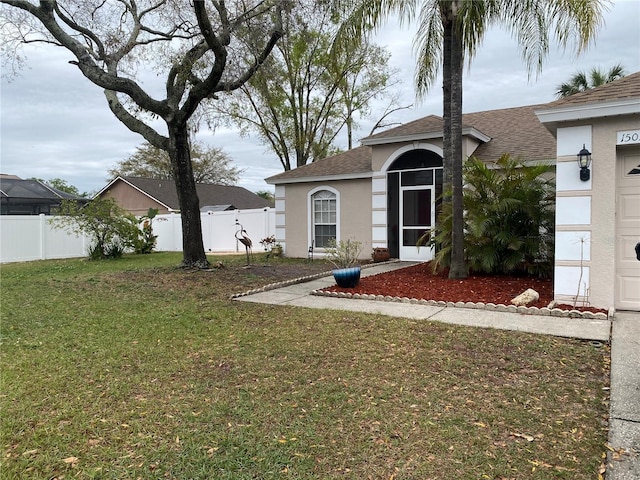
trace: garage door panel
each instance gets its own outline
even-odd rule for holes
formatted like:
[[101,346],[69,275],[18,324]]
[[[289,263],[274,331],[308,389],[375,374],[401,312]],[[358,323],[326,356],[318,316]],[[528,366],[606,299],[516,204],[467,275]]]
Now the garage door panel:
[[640,240],[640,156],[635,152],[625,152],[619,156],[616,192],[616,273],[616,308],[640,311],[640,262],[636,257],[635,246]]
[[637,309],[637,306],[640,305],[640,277],[625,276],[622,274],[617,276],[618,306],[617,308],[630,310]]
[[640,263],[636,256],[635,247],[638,242],[640,242],[640,237],[633,235],[625,235],[623,236],[619,236],[618,241],[618,259],[620,268],[623,269],[629,268],[633,269],[635,268],[640,269]]
[[640,193],[637,194],[629,193],[619,199],[620,213],[625,220],[637,221],[640,220]]

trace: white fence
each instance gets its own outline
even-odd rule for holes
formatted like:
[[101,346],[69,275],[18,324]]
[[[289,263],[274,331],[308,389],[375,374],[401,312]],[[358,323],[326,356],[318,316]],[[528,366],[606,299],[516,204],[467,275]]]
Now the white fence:
[[[53,229],[49,221],[50,216],[41,215],[35,216],[1,215],[0,220],[0,263],[79,257],[87,256],[91,239],[83,235],[79,236],[64,229]],[[240,223],[253,242],[256,251],[261,247],[258,241],[275,233],[275,208],[251,210],[239,210],[205,213],[201,215],[205,252],[244,252],[244,247],[234,237]],[[158,215],[154,220],[153,230],[158,237],[156,251],[182,251],[182,236],[181,219],[179,214]]]

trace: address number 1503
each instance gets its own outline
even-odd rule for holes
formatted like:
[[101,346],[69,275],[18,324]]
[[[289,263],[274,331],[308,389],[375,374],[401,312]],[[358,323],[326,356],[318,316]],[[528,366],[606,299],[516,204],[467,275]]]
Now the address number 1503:
[[640,130],[633,130],[631,131],[623,131],[617,132],[617,145],[636,144],[640,143]]

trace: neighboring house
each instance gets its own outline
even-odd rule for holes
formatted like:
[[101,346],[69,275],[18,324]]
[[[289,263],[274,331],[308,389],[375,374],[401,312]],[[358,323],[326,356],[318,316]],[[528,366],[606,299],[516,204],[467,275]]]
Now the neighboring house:
[[55,214],[62,200],[68,199],[86,203],[87,199],[58,190],[42,182],[35,180],[24,180],[12,175],[0,175],[0,214],[5,215],[35,215],[44,214],[46,215]]
[[[134,177],[123,177],[119,176],[97,193],[95,197],[106,198],[112,198],[124,209],[135,215],[141,216],[146,214],[150,208],[158,209],[160,215],[173,212],[179,213],[179,204],[174,181]],[[242,187],[208,184],[197,184],[196,188],[202,212],[240,209],[241,210],[266,208],[271,206],[269,201],[264,199]]]
[[[547,104],[520,107],[473,113],[463,115],[463,157],[474,155],[484,162],[496,161],[503,153],[531,162],[549,161],[557,164],[557,218],[555,288],[555,299],[567,301],[576,296],[597,306],[640,310],[640,262],[635,259],[634,247],[640,238],[640,71],[599,88]],[[267,182],[276,186],[276,237],[290,257],[304,257],[312,244],[320,256],[329,240],[353,238],[364,242],[368,249],[362,255],[368,256],[371,248],[386,247],[394,258],[426,261],[433,257],[432,249],[415,247],[417,238],[435,225],[436,200],[442,189],[442,117],[429,116],[362,139],[362,146],[268,178]],[[585,182],[580,180],[576,156],[584,145],[593,154],[592,179]]]

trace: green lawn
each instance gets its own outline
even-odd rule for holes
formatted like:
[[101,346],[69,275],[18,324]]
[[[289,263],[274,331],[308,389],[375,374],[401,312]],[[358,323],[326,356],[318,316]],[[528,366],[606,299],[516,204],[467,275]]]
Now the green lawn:
[[[310,310],[230,301],[227,296],[267,282],[254,269],[241,269],[243,257],[220,257],[228,268],[211,271],[188,271],[172,268],[181,260],[177,254],[156,254],[99,262],[72,260],[3,265],[1,269],[1,479],[72,479],[325,479],[329,478],[372,479],[597,479],[607,438],[609,351],[581,341],[348,312]],[[264,268],[276,269],[287,261],[279,260]]]

